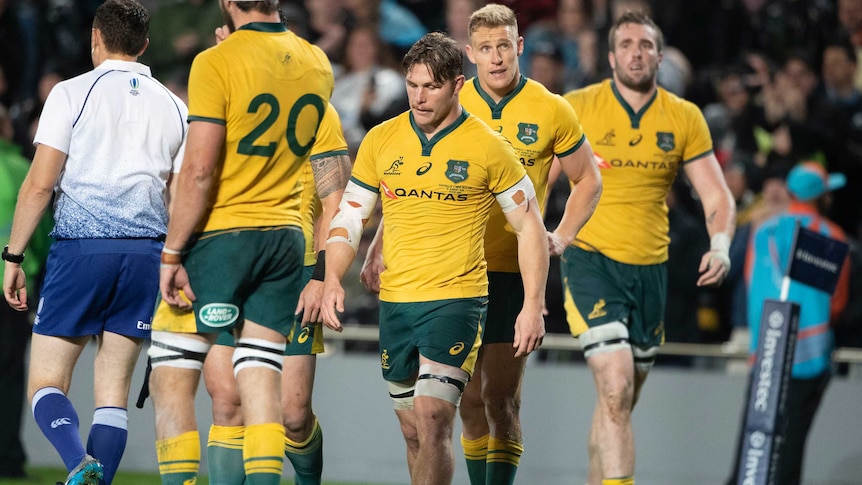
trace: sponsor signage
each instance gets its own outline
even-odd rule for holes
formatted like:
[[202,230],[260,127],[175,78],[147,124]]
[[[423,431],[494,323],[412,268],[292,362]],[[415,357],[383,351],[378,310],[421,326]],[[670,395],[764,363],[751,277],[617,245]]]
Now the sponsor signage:
[[788,271],[788,276],[792,279],[826,292],[830,294],[834,292],[843,263],[847,255],[849,248],[846,243],[829,238],[800,226],[797,229],[795,245]]
[[752,371],[752,377],[744,426],[741,457],[737,478],[737,485],[770,485],[774,483],[773,471],[783,433],[785,395],[792,367],[796,336],[798,329],[800,307],[797,303],[767,299],[764,303],[755,362]]

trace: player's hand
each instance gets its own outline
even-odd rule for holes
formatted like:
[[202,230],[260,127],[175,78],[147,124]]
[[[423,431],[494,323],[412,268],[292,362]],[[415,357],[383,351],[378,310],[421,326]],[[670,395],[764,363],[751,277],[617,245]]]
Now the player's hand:
[[730,269],[731,263],[728,255],[720,250],[711,250],[703,255],[699,267],[700,276],[697,281],[697,286],[718,286],[724,281]]
[[3,289],[5,298],[10,307],[18,311],[24,311],[28,309],[27,300],[26,277],[21,265],[6,261],[3,282]]
[[385,269],[382,254],[378,252],[372,255],[370,251],[369,253],[364,261],[360,273],[360,281],[367,290],[373,293],[380,293],[380,275]]
[[518,316],[515,323],[515,332],[513,346],[516,350],[515,357],[520,357],[527,356],[541,345],[545,332],[545,323],[543,318],[541,312],[537,312],[522,310]]
[[547,236],[549,252],[549,257],[557,257],[561,256],[571,241],[567,241],[562,237],[554,232],[547,232]]
[[342,332],[343,328],[337,313],[344,313],[344,302],[345,292],[339,281],[335,282],[325,281],[324,284],[320,307],[320,320],[329,328],[338,332]]
[[[160,267],[160,288],[162,299],[170,306],[184,310],[190,310],[192,306],[191,302],[195,301],[196,297],[191,288],[187,272],[182,265],[176,264],[162,264]],[[186,296],[184,298],[180,291]]]
[[322,281],[311,279],[301,293],[299,299],[295,314],[298,315],[302,314],[302,327],[306,327],[309,324],[317,323],[321,321],[321,301],[323,293],[324,284]]
[[223,25],[216,28],[215,33],[216,43],[217,45],[226,39],[230,35],[230,31],[227,25]]

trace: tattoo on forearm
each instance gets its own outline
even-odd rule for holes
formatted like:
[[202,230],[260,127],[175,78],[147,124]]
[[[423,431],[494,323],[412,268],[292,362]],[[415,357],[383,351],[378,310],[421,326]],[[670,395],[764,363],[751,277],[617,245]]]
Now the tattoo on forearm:
[[322,199],[334,192],[345,188],[350,176],[351,168],[350,160],[348,155],[334,155],[311,161],[318,193],[318,197]]
[[707,216],[706,221],[707,226],[711,225],[714,221],[716,217],[717,213],[717,211],[713,211],[712,213]]

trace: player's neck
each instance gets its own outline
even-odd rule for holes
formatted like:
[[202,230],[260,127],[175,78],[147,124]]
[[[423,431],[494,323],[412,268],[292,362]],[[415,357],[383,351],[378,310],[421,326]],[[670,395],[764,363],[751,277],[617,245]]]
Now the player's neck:
[[485,83],[480,76],[479,80],[479,84],[483,91],[491,97],[495,103],[499,103],[503,98],[511,93],[518,85],[522,76],[519,72],[506,86],[499,89],[495,89]]
[[431,140],[436,134],[454,123],[462,114],[462,106],[457,102],[446,118],[435,124],[416,124],[426,136],[427,140]]
[[233,18],[235,26],[237,30],[247,24],[254,23],[280,23],[280,19],[278,13],[270,14],[265,14],[255,11],[246,12],[236,9],[234,11]]
[[654,82],[649,90],[644,91],[632,89],[614,78],[614,82],[617,90],[629,106],[636,112],[637,112],[644,106],[654,97],[657,90],[657,86]]

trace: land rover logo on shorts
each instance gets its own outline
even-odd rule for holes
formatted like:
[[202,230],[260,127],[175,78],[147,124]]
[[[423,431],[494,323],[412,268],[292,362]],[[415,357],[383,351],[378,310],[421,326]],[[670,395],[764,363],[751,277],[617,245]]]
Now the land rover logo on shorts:
[[526,145],[534,144],[538,139],[537,132],[539,127],[535,124],[529,123],[519,123],[518,126],[519,130],[517,136],[518,140],[519,140]]
[[675,148],[674,134],[667,132],[656,132],[657,140],[657,146],[665,152],[669,152]]
[[470,162],[457,160],[450,160],[447,162],[448,168],[445,174],[448,179],[455,183],[459,183],[464,181],[468,178],[468,174],[467,170]]
[[227,326],[235,322],[239,315],[239,311],[236,305],[224,303],[212,303],[204,306],[199,312],[199,320],[208,326],[217,328]]

